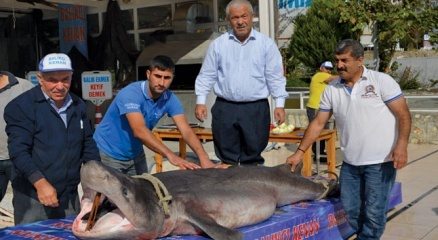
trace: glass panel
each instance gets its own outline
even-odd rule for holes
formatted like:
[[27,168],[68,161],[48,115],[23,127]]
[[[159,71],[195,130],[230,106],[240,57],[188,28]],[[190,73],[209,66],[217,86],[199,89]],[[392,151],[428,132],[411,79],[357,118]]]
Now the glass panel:
[[138,9],[138,23],[139,29],[151,28],[170,27],[171,27],[172,13],[171,9],[171,5],[166,5],[162,6],[158,6],[141,8]]
[[140,33],[139,36],[139,42],[140,48],[141,50],[150,45],[157,40],[153,37],[152,37],[150,32],[146,32],[148,33]]

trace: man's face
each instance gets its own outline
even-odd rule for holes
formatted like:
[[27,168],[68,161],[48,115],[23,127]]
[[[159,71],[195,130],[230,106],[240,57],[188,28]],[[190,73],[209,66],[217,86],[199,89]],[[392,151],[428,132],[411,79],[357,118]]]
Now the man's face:
[[350,51],[345,53],[335,55],[335,59],[336,63],[337,71],[341,78],[347,81],[353,81],[359,79],[362,73],[363,57],[359,57],[357,58],[352,56]]
[[149,81],[149,87],[150,93],[151,95],[154,99],[160,97],[163,92],[169,88],[172,82],[173,78],[173,73],[170,69],[164,70],[164,71],[157,68],[152,69],[154,70],[147,70],[146,74]]
[[238,39],[242,42],[246,40],[249,36],[253,25],[253,16],[250,11],[248,7],[248,6],[241,4],[243,5],[239,5],[231,6],[229,10],[229,21],[234,33]]
[[48,96],[58,104],[62,105],[68,93],[69,89],[71,85],[72,75],[72,71],[60,71],[56,72],[40,73],[37,76],[42,89]]

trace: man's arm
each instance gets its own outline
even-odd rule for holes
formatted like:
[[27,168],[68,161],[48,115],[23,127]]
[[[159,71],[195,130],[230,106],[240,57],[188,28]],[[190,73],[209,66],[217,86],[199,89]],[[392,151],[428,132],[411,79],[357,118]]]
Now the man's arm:
[[218,64],[216,60],[215,50],[215,42],[210,44],[205,57],[200,71],[195,81],[196,106],[195,111],[195,116],[199,121],[203,122],[208,116],[207,108],[206,106],[207,96],[213,86],[216,82],[218,78]]
[[408,158],[407,149],[408,142],[411,129],[411,116],[405,99],[402,95],[402,97],[388,103],[387,105],[391,111],[392,111],[396,118],[398,126],[398,137],[394,148],[391,155],[394,162],[394,166],[396,169],[400,169],[406,166]]
[[202,168],[206,168],[219,167],[223,168],[227,167],[227,165],[223,165],[221,164],[217,165],[212,162],[209,158],[207,153],[205,151],[200,141],[196,135],[191,127],[190,127],[184,114],[180,114],[175,116],[174,115],[173,119],[176,125],[181,133],[184,140],[186,142],[199,158],[200,162]]
[[317,139],[324,127],[326,123],[330,118],[332,114],[331,112],[323,111],[319,111],[316,117],[309,125],[305,132],[302,140],[300,144],[295,153],[288,157],[286,163],[292,165],[291,171],[294,171],[296,166],[299,164],[303,157],[304,153],[313,143]]
[[40,203],[46,206],[55,207],[59,206],[56,189],[47,180],[37,166],[33,163],[31,154],[33,142],[33,127],[35,126],[34,121],[30,116],[26,116],[29,111],[24,111],[18,103],[12,102],[6,106],[4,113],[4,118],[7,124],[6,129],[8,136],[8,147],[10,156],[13,164],[23,176],[27,178],[30,183],[34,186],[37,192],[37,196]]
[[284,109],[285,101],[288,96],[286,89],[286,78],[284,77],[284,73],[282,59],[280,52],[277,45],[273,41],[269,40],[265,50],[266,52],[266,59],[264,60],[266,64],[265,75],[267,86],[271,95],[275,99],[274,119],[277,124],[281,124],[285,122],[285,118],[286,114]]
[[153,151],[162,155],[168,158],[169,162],[178,167],[182,169],[196,169],[201,167],[193,163],[187,161],[181,158],[175,154],[166,146],[153,135],[152,131],[148,129],[144,120],[143,115],[139,112],[132,112],[126,114],[127,119],[134,136],[140,140],[144,145]]

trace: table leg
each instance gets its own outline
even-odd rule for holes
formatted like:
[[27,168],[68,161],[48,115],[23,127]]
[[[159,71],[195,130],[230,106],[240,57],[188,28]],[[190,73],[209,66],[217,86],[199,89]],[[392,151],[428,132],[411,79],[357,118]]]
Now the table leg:
[[[336,132],[334,131],[330,134],[330,138],[327,139],[327,157],[328,171],[331,172],[335,172],[336,164]],[[331,178],[335,178],[336,177],[329,173],[329,177]]]
[[186,159],[187,152],[186,151],[186,144],[183,138],[180,138],[179,141],[179,156],[184,159]]
[[[163,164],[163,156],[161,154],[157,153],[155,153],[154,158],[156,165],[156,172],[162,172]],[[158,133],[154,133],[155,137],[160,141],[162,142],[162,140],[159,134]]]
[[312,150],[310,146],[304,153],[303,160],[303,164],[302,175],[305,176],[311,176],[312,174],[312,159],[311,154],[312,156]]

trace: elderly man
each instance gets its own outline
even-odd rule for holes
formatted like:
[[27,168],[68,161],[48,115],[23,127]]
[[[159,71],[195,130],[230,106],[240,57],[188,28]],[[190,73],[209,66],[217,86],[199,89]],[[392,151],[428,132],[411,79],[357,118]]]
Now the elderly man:
[[67,55],[59,53],[47,54],[40,62],[38,77],[40,87],[36,87],[22,94],[10,102],[5,109],[4,116],[6,123],[6,132],[8,136],[8,147],[15,171],[12,180],[14,216],[15,224],[25,223],[54,218],[63,218],[69,215],[77,214],[80,209],[77,187],[80,181],[80,169],[82,162],[90,160],[100,160],[98,150],[92,136],[92,128],[86,114],[86,106],[81,99],[69,92],[72,78],[72,72],[71,61]]
[[288,95],[285,89],[286,82],[283,72],[281,55],[274,41],[268,37],[253,29],[253,8],[248,0],[233,0],[226,6],[226,14],[232,30],[220,36],[210,45],[195,84],[195,92],[197,96],[197,103],[195,111],[196,117],[202,122],[207,116],[206,98],[212,87],[217,97],[216,101],[211,111],[212,115],[212,130],[214,138],[214,144],[216,155],[225,163],[235,165],[252,165],[263,164],[264,160],[261,154],[269,141],[270,110],[268,98],[271,94],[275,101],[274,117],[279,125],[285,121],[285,114],[284,107],[285,99]]

